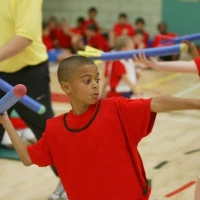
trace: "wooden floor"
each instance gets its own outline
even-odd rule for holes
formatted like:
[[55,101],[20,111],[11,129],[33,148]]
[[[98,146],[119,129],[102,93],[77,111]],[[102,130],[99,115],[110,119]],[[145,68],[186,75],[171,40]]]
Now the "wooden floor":
[[[195,186],[194,181],[195,181],[200,169],[199,165],[200,163],[200,121],[200,111],[188,111],[186,112],[179,112],[158,114],[154,129],[151,135],[147,137],[140,143],[139,150],[142,156],[146,170],[147,176],[151,180],[152,190],[151,200],[163,200],[167,199],[172,200],[192,200]],[[35,166],[25,167],[18,161],[4,160],[0,160],[0,200],[46,200],[55,188],[59,180],[54,175],[49,167],[45,168],[39,168]],[[183,97],[187,97],[196,98],[200,97],[200,84],[199,77],[195,74],[176,74],[159,72],[152,70],[143,70],[143,76],[140,82],[141,89],[145,95],[150,97],[158,95],[167,94]],[[51,71],[52,83],[51,81],[52,92],[62,93],[57,82],[56,75],[56,67],[51,67]],[[53,105],[56,115],[70,110],[70,105],[63,103],[58,103],[54,102]],[[102,71],[101,65],[98,70]],[[178,193],[171,193],[177,190]],[[169,198],[165,196],[169,194]]]

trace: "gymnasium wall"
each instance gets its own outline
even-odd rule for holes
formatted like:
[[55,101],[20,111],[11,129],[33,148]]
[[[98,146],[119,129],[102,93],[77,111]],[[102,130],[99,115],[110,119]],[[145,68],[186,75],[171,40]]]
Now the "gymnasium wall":
[[163,20],[167,22],[169,30],[172,31],[176,32],[181,35],[183,35],[193,33],[200,32],[200,0],[163,0],[162,5],[162,16]]
[[87,17],[87,11],[89,7],[94,6],[99,10],[99,13],[97,19],[101,27],[106,28],[111,28],[113,24],[117,21],[118,14],[121,12],[127,12],[130,22],[133,23],[138,16],[142,16],[146,21],[146,28],[152,36],[157,32],[156,28],[157,24],[161,19],[161,12],[162,0],[44,0],[43,12],[44,14],[44,19],[48,19],[48,17],[54,15],[60,18],[66,18],[70,21],[71,25],[75,25],[76,18],[79,16],[83,16]]

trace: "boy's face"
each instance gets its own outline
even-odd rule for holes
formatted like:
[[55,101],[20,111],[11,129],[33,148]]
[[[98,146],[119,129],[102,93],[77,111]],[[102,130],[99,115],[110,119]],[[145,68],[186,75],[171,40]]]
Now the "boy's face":
[[88,38],[92,38],[96,36],[96,32],[92,30],[88,29],[86,29],[86,37]]
[[68,85],[65,85],[64,88],[62,83],[61,82],[61,86],[65,93],[69,95],[71,101],[75,102],[78,104],[86,105],[90,105],[96,103],[98,99],[99,95],[99,73],[96,65],[87,65],[77,68],[76,72],[74,72],[72,76],[73,76],[71,81],[69,82],[64,82]]
[[119,24],[122,25],[126,25],[127,23],[127,18],[123,17],[120,17],[119,20]]
[[144,35],[138,33],[138,35],[137,33],[134,37],[134,42],[138,44],[144,41]]
[[136,30],[144,30],[144,24],[142,23],[136,23],[135,26]]
[[89,18],[94,19],[96,18],[97,14],[95,11],[91,11],[89,14]]
[[160,24],[158,28],[159,32],[162,34],[168,33],[167,32],[167,26],[164,24]]

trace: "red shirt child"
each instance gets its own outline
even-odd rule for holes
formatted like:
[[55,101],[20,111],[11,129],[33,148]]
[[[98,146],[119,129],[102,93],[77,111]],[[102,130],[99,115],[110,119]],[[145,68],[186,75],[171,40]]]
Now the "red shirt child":
[[60,177],[64,187],[68,195],[70,200],[86,200],[91,199],[100,200],[104,199],[127,200],[133,199],[142,200],[147,200],[150,194],[150,189],[147,185],[147,182],[143,165],[141,158],[137,149],[138,144],[142,138],[148,135],[151,131],[155,120],[156,114],[150,111],[150,105],[151,99],[145,100],[129,100],[122,97],[105,99],[95,104],[91,105],[85,113],[76,116],[71,110],[68,114],[61,115],[55,118],[48,120],[46,129],[41,140],[36,144],[28,147],[29,155],[33,163],[39,166],[43,166],[54,165],[58,171]]
[[87,45],[89,45],[93,47],[101,50],[106,52],[107,51],[111,50],[110,49],[109,45],[105,37],[98,32],[98,29],[96,25],[92,24],[90,25],[88,25],[86,31],[86,35]]
[[116,23],[113,28],[113,30],[115,34],[116,37],[123,35],[127,35],[131,37],[134,36],[134,31],[133,27],[129,24],[128,23],[126,24],[122,24],[124,25],[117,23]]
[[43,35],[42,38],[42,40],[45,45],[47,49],[47,51],[53,49],[54,48],[54,44],[50,36],[49,34],[49,36]]
[[[153,40],[152,47],[158,47],[159,46],[161,41],[163,41],[163,38],[162,35],[159,34],[158,34],[156,35],[155,35]],[[173,33],[166,33],[168,34],[164,34],[163,36],[166,36],[170,39],[177,37],[177,34]]]
[[103,51],[106,52],[110,51],[110,48],[108,43],[105,37],[99,33],[97,33],[94,37],[90,38],[87,42],[87,44],[93,47]]
[[137,79],[136,77],[136,73],[133,61],[132,59],[127,59],[129,60],[110,61],[106,62],[104,74],[104,76],[108,78],[109,82],[109,90],[107,93],[107,97],[122,96],[123,96],[123,93],[130,93],[131,96],[131,88],[122,80],[122,76],[126,74],[131,82],[134,84],[136,84]]

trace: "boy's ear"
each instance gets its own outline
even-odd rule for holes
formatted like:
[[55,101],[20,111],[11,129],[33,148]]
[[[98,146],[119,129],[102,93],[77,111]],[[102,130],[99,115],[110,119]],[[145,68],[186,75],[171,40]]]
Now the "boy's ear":
[[69,82],[63,81],[61,81],[60,84],[62,89],[66,94],[70,94],[71,90],[71,88]]

